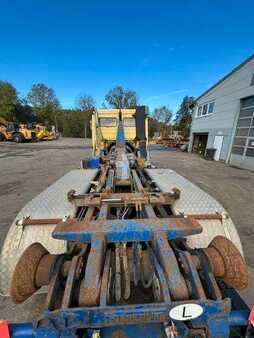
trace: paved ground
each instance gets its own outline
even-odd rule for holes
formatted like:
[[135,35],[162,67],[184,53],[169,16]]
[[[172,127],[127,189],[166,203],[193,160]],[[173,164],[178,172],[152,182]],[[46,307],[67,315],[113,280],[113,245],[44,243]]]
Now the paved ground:
[[0,246],[1,246],[7,231],[11,222],[22,207],[35,196],[60,177],[72,169],[79,167],[80,159],[88,157],[91,153],[90,142],[79,139],[63,139],[55,141],[23,144],[7,143],[0,143],[0,167],[1,171],[0,182],[0,209],[1,207],[0,218],[1,223],[0,232]]
[[[1,246],[12,221],[20,209],[32,198],[71,169],[78,167],[80,159],[88,157],[91,153],[89,142],[79,139],[61,139],[56,141],[33,144],[24,144],[0,143],[0,150],[0,246]],[[151,146],[152,161],[159,167],[170,168],[189,179],[218,200],[230,214],[239,232],[250,272],[252,287],[243,294],[250,305],[254,303],[253,285],[254,277],[254,251],[253,240],[254,236],[253,219],[254,183],[254,172],[228,167],[223,163],[209,162],[194,155],[173,151],[157,146]],[[12,305],[8,298],[0,298],[0,318],[6,318],[13,321],[30,320],[35,317],[43,304],[44,296],[40,295],[33,298],[22,305],[16,306]],[[38,311],[34,310],[38,307]]]

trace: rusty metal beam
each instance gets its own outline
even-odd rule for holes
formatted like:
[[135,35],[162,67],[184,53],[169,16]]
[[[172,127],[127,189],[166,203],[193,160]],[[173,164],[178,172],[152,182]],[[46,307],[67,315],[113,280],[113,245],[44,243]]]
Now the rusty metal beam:
[[184,217],[188,216],[189,217],[195,218],[197,220],[222,220],[229,217],[228,216],[227,214],[223,214],[215,213],[213,214],[188,214]]
[[101,279],[101,274],[104,260],[105,250],[104,236],[94,236],[93,241],[92,239],[91,247],[86,266],[84,279],[81,282],[79,297],[79,306],[92,306],[97,304],[99,299]]
[[179,269],[179,265],[175,256],[174,252],[170,246],[168,240],[166,233],[156,233],[152,242],[152,246],[163,269],[165,273],[167,280],[171,296],[175,300],[185,300],[189,299],[189,295],[186,283]]
[[16,225],[20,226],[33,225],[54,225],[58,224],[58,223],[63,221],[63,219],[62,218],[58,218],[42,219],[37,219],[25,218],[25,219],[17,221],[16,224]]
[[[19,226],[34,225],[56,225],[63,222],[63,218],[59,218],[39,219],[26,218],[15,223]],[[138,198],[139,195],[136,192],[137,195],[131,194],[125,193],[127,194],[111,194],[112,198],[107,199],[103,200],[103,203],[111,205],[111,204],[119,206],[118,202],[121,199],[121,203],[125,205],[129,205],[128,201],[129,197],[128,195],[134,195],[130,202],[131,205],[135,205],[134,201],[133,201],[135,197],[137,197],[136,203],[137,201],[142,203],[142,201],[146,202],[146,201]],[[199,214],[177,215],[167,216],[167,218],[179,219],[186,218],[191,218],[197,220],[223,220],[228,215],[223,215],[215,213],[216,214]],[[83,222],[91,219],[93,215],[94,211],[94,207],[89,207]],[[151,203],[152,204],[156,205],[160,201],[155,199],[157,197],[153,197]],[[69,220],[76,221],[76,218],[69,218],[65,220],[66,224]],[[126,195],[126,200],[122,200],[119,195]],[[166,214],[162,215],[166,217]],[[167,204],[166,202],[162,204]],[[93,203],[96,204],[98,203]]]
[[77,207],[87,207],[91,206],[100,207],[101,203],[105,203],[116,206],[131,205],[135,205],[135,203],[157,205],[166,205],[166,204],[170,205],[174,203],[177,198],[177,194],[173,193],[164,193],[144,192],[144,191],[129,193],[112,193],[108,190],[104,190],[106,191],[99,194],[74,195],[71,197],[69,197],[69,201]]
[[110,270],[111,254],[111,250],[107,250],[106,255],[103,272],[101,281],[100,300],[100,306],[106,306],[107,304],[108,286],[109,281],[110,283]]
[[68,308],[71,304],[72,295],[75,284],[75,281],[79,264],[82,257],[78,256],[74,256],[71,262],[71,265],[69,270],[68,275],[66,282],[64,293],[62,301],[62,308]]
[[154,233],[164,231],[168,239],[202,233],[202,227],[195,219],[186,217],[188,218],[162,218],[128,219],[124,220],[120,219],[116,219],[112,220],[99,218],[95,221],[91,221],[86,223],[71,219],[65,222],[58,224],[54,230],[52,236],[57,239],[65,239],[87,243],[91,242],[94,235],[104,235],[108,242],[131,241],[150,241],[152,238]]

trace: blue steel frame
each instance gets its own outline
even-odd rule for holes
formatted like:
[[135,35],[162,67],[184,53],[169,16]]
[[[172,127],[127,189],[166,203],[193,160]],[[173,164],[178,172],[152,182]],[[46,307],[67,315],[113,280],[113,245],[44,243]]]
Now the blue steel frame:
[[[27,323],[13,324],[10,325],[10,331],[11,337],[28,338],[36,337],[40,338],[45,337],[53,338],[64,337],[76,337],[75,332],[77,328],[86,328],[85,332],[83,337],[91,337],[93,332],[99,329],[101,337],[111,337],[113,333],[122,332],[125,334],[119,337],[137,338],[142,336],[154,338],[165,337],[164,323],[170,322],[169,313],[170,309],[175,306],[186,302],[174,302],[169,304],[165,303],[144,304],[129,306],[110,306],[103,308],[98,307],[86,308],[69,309],[50,312],[50,311],[45,312],[42,320],[31,324]],[[230,326],[247,326],[249,311],[245,310],[234,311],[230,311],[230,299],[220,302],[215,301],[199,302],[190,302],[202,305],[204,312],[198,319],[192,320],[193,325],[206,328],[206,332],[212,337],[229,337]],[[174,321],[178,334],[176,337],[187,337],[190,331],[183,322]]]
[[[230,298],[212,300],[202,299],[186,301],[169,301],[165,302],[123,306],[99,306],[89,307],[69,308],[52,311],[45,311],[41,319],[32,324],[10,324],[11,337],[47,337],[51,338],[62,337],[75,337],[75,332],[77,328],[85,329],[84,337],[91,337],[95,329],[100,331],[101,337],[121,337],[136,338],[141,336],[154,338],[165,337],[165,323],[173,323],[169,316],[170,309],[177,305],[189,303],[195,303],[201,305],[203,309],[203,314],[199,317],[191,321],[193,328],[202,327],[212,337],[229,337],[230,326],[247,326],[249,311],[246,309],[242,310],[232,311]],[[113,221],[105,220],[105,240],[109,242],[134,241],[146,241],[156,238],[156,234],[165,233],[168,239],[179,238],[183,236],[201,231],[198,227],[191,229],[184,228],[184,221],[182,229],[168,228],[168,225],[163,227],[156,225],[153,220],[147,219],[144,225],[141,220],[128,220],[120,221],[120,225],[116,226]],[[68,230],[64,231],[55,230],[53,234],[54,238],[69,240],[78,240],[82,242],[93,242],[95,228],[92,226],[91,230],[86,230],[74,232]],[[187,337],[189,333],[189,328],[181,321],[173,321],[179,337]]]
[[71,241],[77,241],[85,243],[91,243],[93,238],[97,234],[103,234],[107,243],[118,242],[135,242],[148,241],[152,240],[155,233],[158,232],[165,232],[169,240],[180,238],[191,235],[202,233],[202,228],[194,219],[192,220],[196,225],[190,228],[188,219],[183,218],[182,220],[178,219],[177,220],[182,223],[180,227],[175,227],[175,218],[167,219],[151,219],[138,219],[116,220],[103,220],[103,225],[100,220],[96,221],[90,221],[89,228],[87,225],[84,232],[84,225],[79,229],[74,227],[74,225],[65,230],[65,222],[59,224],[52,233],[53,238]]

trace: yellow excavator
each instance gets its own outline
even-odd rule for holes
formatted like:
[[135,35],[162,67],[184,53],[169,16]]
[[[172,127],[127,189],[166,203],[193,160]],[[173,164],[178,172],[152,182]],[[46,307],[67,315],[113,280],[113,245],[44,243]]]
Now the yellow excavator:
[[0,141],[13,141],[17,143],[20,143],[28,141],[36,141],[36,133],[32,130],[28,128],[27,124],[21,124],[14,122],[9,122],[2,118],[0,118]]
[[0,141],[12,141],[13,137],[12,132],[10,132],[8,124],[8,122],[4,120],[4,119],[0,117]]
[[57,136],[55,132],[53,131],[49,131],[46,126],[40,124],[36,124],[33,129],[33,130],[36,134],[36,138],[38,141],[42,140],[46,140],[48,141],[57,139]]

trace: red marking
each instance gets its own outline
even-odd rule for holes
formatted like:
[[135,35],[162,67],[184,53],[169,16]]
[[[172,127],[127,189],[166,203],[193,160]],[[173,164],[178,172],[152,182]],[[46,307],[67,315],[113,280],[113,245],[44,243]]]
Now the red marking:
[[3,338],[10,338],[9,330],[8,325],[8,324],[7,320],[0,320],[0,337]]
[[254,327],[254,307],[253,307],[249,315],[249,316],[248,320],[253,327]]

